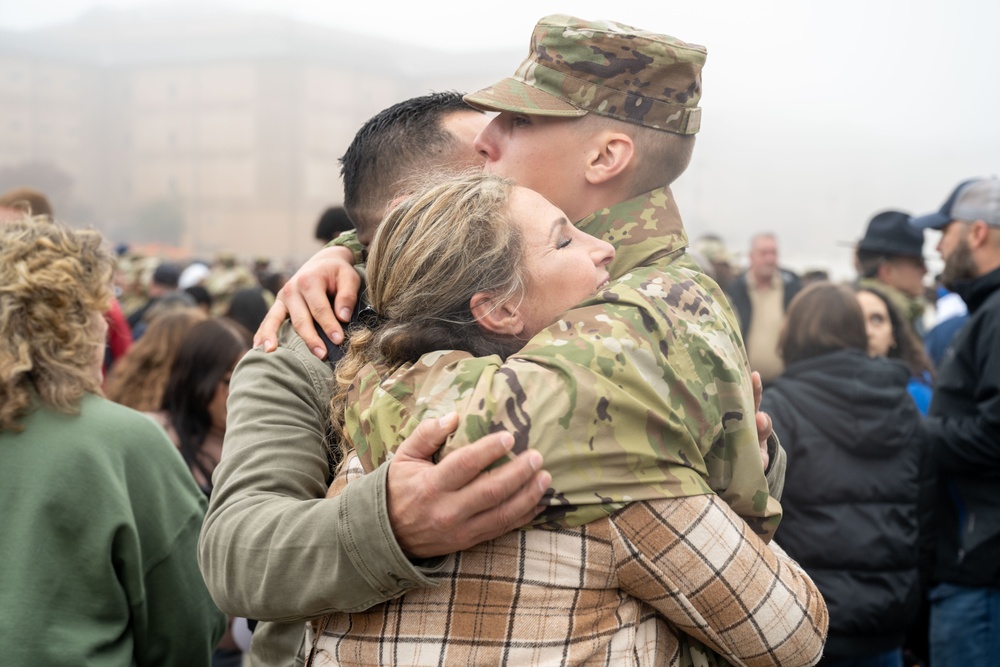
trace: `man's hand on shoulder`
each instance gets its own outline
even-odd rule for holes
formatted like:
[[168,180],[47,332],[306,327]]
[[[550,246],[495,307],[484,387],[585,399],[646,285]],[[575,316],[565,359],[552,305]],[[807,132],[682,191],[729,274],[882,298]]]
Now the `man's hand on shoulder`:
[[541,469],[542,459],[538,452],[530,450],[497,468],[484,472],[485,468],[509,452],[514,438],[507,432],[491,434],[450,454],[438,464],[433,463],[432,456],[458,424],[458,417],[454,413],[440,419],[425,420],[398,448],[389,466],[387,486],[389,520],[400,547],[409,558],[425,558],[457,552],[506,533],[531,521],[541,509],[538,504],[551,482],[551,475]]
[[[254,337],[254,346],[262,345],[267,353],[277,348],[278,330],[286,318],[290,318],[294,329],[318,358],[323,359],[327,354],[326,347],[317,333],[314,320],[334,343],[339,345],[345,339],[341,322],[348,322],[356,302],[360,286],[360,277],[353,266],[353,254],[348,248],[332,246],[321,250],[300,267],[279,292],[273,305],[262,322]],[[329,295],[335,295],[332,307]]]

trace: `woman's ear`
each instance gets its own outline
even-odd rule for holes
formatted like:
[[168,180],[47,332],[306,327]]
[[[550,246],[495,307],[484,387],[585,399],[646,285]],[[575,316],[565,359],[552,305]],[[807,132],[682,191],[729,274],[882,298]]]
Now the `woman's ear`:
[[477,292],[470,298],[470,309],[474,317],[481,327],[495,334],[515,336],[521,333],[524,328],[524,323],[521,317],[519,305],[512,303],[512,299],[497,302],[492,295],[486,292]]
[[619,132],[601,132],[595,139],[593,150],[590,155],[585,174],[589,184],[600,184],[611,180],[627,169],[632,163],[635,157],[635,148],[632,138],[626,134]]

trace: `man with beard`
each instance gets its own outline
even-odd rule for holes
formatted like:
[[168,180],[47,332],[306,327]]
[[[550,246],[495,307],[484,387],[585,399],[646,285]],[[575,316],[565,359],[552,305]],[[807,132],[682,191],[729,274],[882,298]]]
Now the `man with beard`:
[[931,592],[931,663],[936,667],[973,667],[993,665],[1000,652],[1000,517],[1000,383],[1000,307],[1000,181],[995,177],[971,181],[960,186],[939,212],[912,220],[917,227],[941,230],[943,234],[937,248],[945,262],[941,282],[964,298],[970,313],[969,321],[955,336],[940,365],[927,425],[939,472],[939,535]]

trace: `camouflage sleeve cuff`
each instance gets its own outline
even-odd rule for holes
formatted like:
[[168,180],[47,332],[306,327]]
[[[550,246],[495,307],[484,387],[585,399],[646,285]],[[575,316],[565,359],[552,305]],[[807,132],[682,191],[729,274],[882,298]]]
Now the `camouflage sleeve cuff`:
[[353,263],[356,265],[365,264],[367,259],[367,248],[358,241],[356,231],[352,230],[342,233],[331,241],[326,247],[333,247],[338,246],[347,248],[354,254]]

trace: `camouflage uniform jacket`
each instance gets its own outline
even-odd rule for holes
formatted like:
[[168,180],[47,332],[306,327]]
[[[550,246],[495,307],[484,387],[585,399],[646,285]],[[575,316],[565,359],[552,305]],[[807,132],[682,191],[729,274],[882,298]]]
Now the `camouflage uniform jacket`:
[[687,240],[670,190],[662,188],[593,214],[578,224],[579,229],[613,243],[618,254],[610,268],[612,282],[604,291],[567,313],[503,363],[498,357],[474,358],[460,351],[432,353],[398,368],[368,367],[351,386],[345,429],[366,470],[375,469],[423,418],[458,411],[463,421],[441,454],[503,428],[515,435],[515,453],[532,446],[541,452],[554,481],[543,502],[550,506],[535,522],[551,528],[583,525],[638,501],[718,493],[764,540],[770,539],[780,517],[780,506],[769,494],[759,455],[749,369],[735,316],[718,286],[685,255]]

